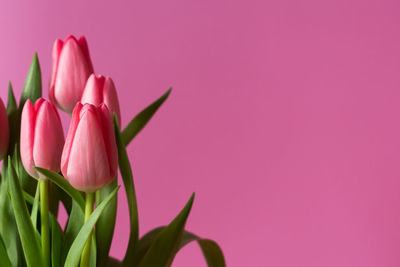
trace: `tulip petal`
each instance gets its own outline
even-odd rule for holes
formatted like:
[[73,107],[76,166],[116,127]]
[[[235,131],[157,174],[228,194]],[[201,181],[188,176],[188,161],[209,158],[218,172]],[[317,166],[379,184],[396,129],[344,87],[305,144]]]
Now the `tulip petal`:
[[119,103],[117,92],[114,83],[112,79],[106,76],[103,89],[103,101],[112,112],[115,112],[118,120],[118,122],[121,126],[121,117]]
[[70,153],[67,169],[66,176],[72,186],[73,186],[79,190],[87,192],[92,192],[102,187],[110,182],[115,177],[110,177],[110,173],[106,149],[104,141],[100,122],[94,106],[90,105],[85,105],[81,111],[81,117],[77,128],[75,134]]
[[77,42],[72,38],[65,41],[63,48],[60,54],[56,76],[54,90],[54,97],[57,101],[57,104],[66,111],[70,113],[75,105],[81,98],[84,87],[87,80],[92,71],[91,64],[87,61],[85,56]]
[[115,135],[113,129],[113,120],[111,114],[109,110],[105,104],[102,104],[100,107],[101,115],[101,119],[102,129],[108,160],[110,168],[110,173],[111,177],[112,177],[116,176],[117,172],[118,162],[118,158],[117,156],[118,152],[115,139]]
[[34,137],[33,154],[34,161],[36,166],[54,171],[55,172],[59,172],[60,166],[61,155],[64,143],[64,137],[61,122],[53,106],[50,102],[43,100],[36,114],[35,131]]
[[89,50],[86,38],[83,36],[81,36],[77,41],[82,51],[86,58],[87,62],[89,62],[90,71],[92,72],[94,71],[89,52]]
[[56,40],[53,46],[52,63],[52,67],[50,80],[49,95],[50,100],[54,103],[56,103],[56,100],[54,96],[54,92],[55,80],[57,72],[58,63],[60,54],[63,46],[63,41],[59,40],[61,39],[56,39]]
[[75,134],[79,121],[80,112],[83,106],[82,104],[78,102],[75,107],[73,111],[72,117],[66,140],[64,146],[61,159],[61,170],[64,175],[66,175],[67,171],[68,163],[71,149]]
[[83,103],[87,103],[92,104],[96,106],[99,106],[102,102],[103,104],[103,94],[104,78],[99,78],[103,76],[96,76],[95,74],[91,74],[86,83],[85,88],[82,95],[81,102]]
[[35,123],[35,115],[34,108],[30,100],[28,99],[25,104],[22,112],[21,119],[21,123],[20,146],[20,152],[22,161],[26,171],[33,177],[39,178],[37,171],[33,169],[34,163],[33,156],[33,152],[34,132],[30,129],[34,129]]

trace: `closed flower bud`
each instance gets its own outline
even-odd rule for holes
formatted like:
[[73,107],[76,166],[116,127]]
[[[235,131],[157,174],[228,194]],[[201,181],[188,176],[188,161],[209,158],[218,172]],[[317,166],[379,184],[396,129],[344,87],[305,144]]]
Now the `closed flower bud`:
[[21,124],[20,152],[23,165],[26,171],[34,178],[41,178],[41,176],[33,167],[35,166],[47,169],[56,172],[60,171],[61,156],[64,143],[64,135],[60,118],[57,110],[53,104],[43,98],[39,98],[33,106],[31,101],[27,100],[22,111]]
[[64,176],[72,186],[81,191],[88,192],[93,192],[107,185],[116,177],[118,162],[118,157],[111,113],[105,104],[98,106],[78,103],[73,110],[72,118],[62,155],[61,166],[61,170]]
[[82,96],[81,103],[89,103],[98,106],[103,103],[108,107],[111,112],[116,114],[119,124],[121,124],[121,118],[118,97],[116,89],[113,80],[109,77],[105,77],[100,75],[96,75],[92,74],[87,81],[84,91]]
[[7,153],[9,142],[9,126],[7,113],[3,102],[1,98],[0,99],[0,148],[0,159],[3,159]]
[[66,38],[64,42],[58,39],[54,42],[52,61],[52,71],[50,81],[49,96],[51,101],[57,106],[66,112],[71,113],[76,103],[80,101],[84,87],[89,76],[93,73],[93,69],[88,47],[85,37],[83,35],[78,39],[71,35]]

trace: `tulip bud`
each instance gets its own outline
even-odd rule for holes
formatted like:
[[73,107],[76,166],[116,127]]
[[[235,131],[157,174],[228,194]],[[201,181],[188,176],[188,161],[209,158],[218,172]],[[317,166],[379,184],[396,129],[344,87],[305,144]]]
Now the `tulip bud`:
[[73,110],[72,118],[66,141],[63,150],[61,162],[61,170],[64,176],[72,186],[81,191],[88,192],[93,192],[109,184],[115,177],[117,172],[118,158],[112,119],[111,113],[105,104],[98,106],[78,103]]
[[111,112],[116,114],[119,123],[119,125],[121,121],[119,104],[117,92],[113,80],[109,77],[105,77],[101,75],[97,75],[92,74],[87,81],[81,100],[81,104],[87,103],[92,104],[98,106],[103,103],[106,105]]
[[84,36],[81,36],[78,40],[73,36],[71,35],[66,38],[64,42],[58,39],[55,42],[53,47],[52,66],[52,71],[50,81],[49,98],[56,106],[69,113],[71,113],[76,103],[80,101],[84,87],[88,78],[93,71],[93,69],[86,40]]
[[20,152],[23,165],[26,171],[34,178],[39,178],[43,177],[33,168],[35,166],[47,169],[56,172],[60,172],[60,165],[62,150],[64,143],[64,134],[60,118],[57,110],[55,106],[47,100],[40,98],[32,105],[31,101],[27,100],[22,111],[21,124]]
[[0,148],[0,159],[3,159],[4,157],[7,153],[9,142],[9,126],[7,112],[3,102],[1,98],[0,99]]

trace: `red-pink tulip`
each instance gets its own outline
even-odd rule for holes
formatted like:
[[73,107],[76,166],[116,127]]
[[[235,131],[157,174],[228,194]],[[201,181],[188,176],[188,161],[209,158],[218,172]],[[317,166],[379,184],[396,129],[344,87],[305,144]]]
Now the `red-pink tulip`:
[[115,178],[117,171],[118,158],[113,127],[112,117],[110,112],[105,104],[98,106],[78,103],[73,110],[72,118],[62,155],[61,166],[61,170],[65,178],[69,181],[72,186],[81,191],[88,192],[93,192],[103,187],[108,184]]
[[82,36],[78,39],[71,35],[66,38],[64,42],[58,39],[55,42],[53,48],[52,71],[50,81],[49,97],[54,104],[66,112],[71,113],[76,103],[80,101],[87,79],[93,73],[93,69],[86,40],[84,36]]
[[3,102],[1,98],[0,99],[0,147],[0,159],[3,159],[4,157],[7,153],[9,142],[9,128],[7,112]]
[[87,81],[84,91],[82,96],[81,103],[89,103],[98,106],[103,103],[107,105],[107,106],[111,112],[116,114],[119,124],[121,123],[120,112],[118,97],[116,89],[113,80],[109,77],[105,77],[101,75],[96,75],[92,74]]
[[20,152],[23,165],[26,171],[34,178],[39,178],[43,177],[33,168],[35,166],[51,170],[55,172],[59,172],[62,151],[64,143],[64,135],[60,118],[57,110],[53,104],[43,98],[39,98],[33,106],[31,101],[27,100],[22,111],[21,124]]

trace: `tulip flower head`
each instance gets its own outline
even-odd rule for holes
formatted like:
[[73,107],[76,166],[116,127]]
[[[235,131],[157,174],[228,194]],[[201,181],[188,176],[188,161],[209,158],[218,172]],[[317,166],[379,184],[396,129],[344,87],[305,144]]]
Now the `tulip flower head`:
[[3,102],[1,98],[0,99],[0,148],[0,159],[3,159],[4,157],[7,153],[9,142],[9,126],[7,113]]
[[22,162],[25,169],[32,177],[37,178],[43,178],[34,168],[35,166],[47,169],[56,172],[60,172],[60,164],[62,151],[64,143],[64,135],[60,118],[57,110],[55,106],[47,100],[40,98],[32,105],[31,101],[28,99],[25,104],[22,112],[21,123],[20,153]]
[[52,71],[50,81],[49,98],[56,106],[69,113],[71,113],[76,103],[80,101],[87,79],[93,72],[93,68],[89,53],[88,45],[84,36],[82,36],[78,39],[71,35],[66,38],[64,42],[58,39],[55,42],[53,47],[52,66]]
[[116,176],[117,171],[118,157],[111,113],[105,104],[97,106],[88,103],[84,104],[78,103],[73,110],[72,118],[66,141],[63,150],[61,162],[61,170],[64,176],[72,186],[81,191],[88,192],[93,192],[109,184]]
[[89,103],[98,106],[103,103],[106,105],[111,112],[116,114],[119,124],[121,124],[121,119],[120,110],[117,92],[113,81],[110,77],[106,77],[99,75],[92,74],[88,79],[81,99],[81,103]]

